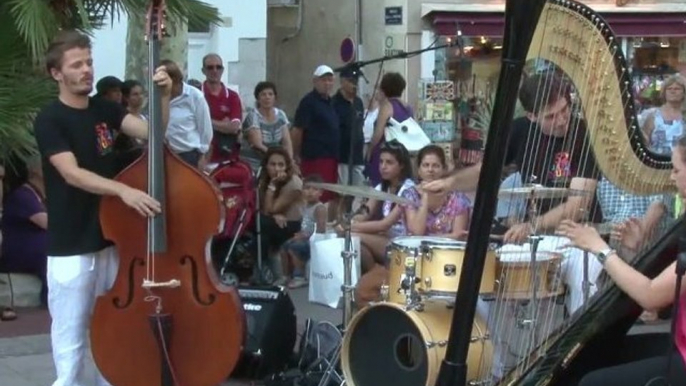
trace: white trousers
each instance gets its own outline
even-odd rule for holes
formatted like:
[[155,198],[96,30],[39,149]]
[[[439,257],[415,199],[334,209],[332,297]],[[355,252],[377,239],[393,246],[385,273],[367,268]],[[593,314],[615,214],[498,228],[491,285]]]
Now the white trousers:
[[[484,301],[479,299],[477,306],[477,313],[486,320],[494,348],[493,366],[491,370],[492,375],[498,379],[528,356],[534,345],[542,340],[562,322],[562,314],[555,304],[556,299],[539,299],[538,306],[535,310],[531,310],[531,304],[526,304],[520,301],[498,299],[494,301]],[[569,239],[556,236],[543,236],[538,245],[537,252],[554,252],[563,255],[560,267],[560,279],[567,289],[565,307],[570,315],[584,305],[584,252],[576,248],[560,248],[569,244]],[[603,268],[595,256],[588,253],[588,280],[590,284],[589,298],[597,291],[596,282]],[[535,330],[521,324],[522,320],[529,319],[533,316],[538,321]],[[530,251],[525,244],[521,250]],[[537,342],[531,342],[534,336]]]
[[89,345],[87,335],[96,298],[107,291],[113,284],[118,268],[118,257],[114,247],[109,247],[98,252],[82,255],[53,257],[48,256],[47,268],[48,294],[48,306],[52,318],[51,333],[52,350],[57,379],[52,386],[111,386],[96,369],[95,379],[87,380],[84,371],[84,363]]

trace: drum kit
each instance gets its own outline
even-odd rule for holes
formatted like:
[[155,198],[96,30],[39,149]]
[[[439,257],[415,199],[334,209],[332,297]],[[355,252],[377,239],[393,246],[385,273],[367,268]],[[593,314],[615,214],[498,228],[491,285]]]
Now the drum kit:
[[[387,248],[388,281],[381,286],[381,300],[368,305],[353,316],[352,311],[353,306],[351,277],[352,261],[355,256],[351,240],[351,212],[344,215],[345,248],[341,256],[344,260],[343,308],[343,342],[319,386],[329,385],[330,376],[340,385],[357,386],[373,386],[383,384],[402,386],[434,385],[446,350],[454,305],[467,243],[446,238],[425,236],[405,236],[392,239]],[[538,242],[542,236],[531,235],[530,255],[523,258],[521,253],[501,252],[494,243],[489,247],[481,281],[480,293],[485,298],[535,302],[539,299],[560,296],[564,291],[557,278],[562,258],[557,252],[538,252]],[[473,334],[470,342],[468,370],[469,384],[482,385],[489,384],[483,369],[493,361],[493,347],[485,320],[477,314],[473,326]],[[311,186],[354,197],[405,204],[411,204],[408,200],[367,187],[315,183]],[[531,200],[566,197],[571,194],[581,194],[568,189],[531,186],[522,188],[501,190],[500,197],[527,199]],[[336,367],[339,360],[343,376],[337,373]],[[527,324],[537,323],[532,315]]]

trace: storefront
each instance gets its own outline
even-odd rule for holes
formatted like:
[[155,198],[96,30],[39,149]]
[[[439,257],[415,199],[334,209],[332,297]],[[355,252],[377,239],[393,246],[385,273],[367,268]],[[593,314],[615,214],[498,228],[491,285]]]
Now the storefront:
[[[504,25],[504,1],[498,3],[488,2],[484,4],[426,3],[422,4],[422,17],[434,34],[444,41],[456,38],[460,40],[460,47],[451,47],[437,57],[436,68],[437,80],[447,80],[455,82],[458,101],[456,106],[467,106],[471,115],[481,115],[490,107],[488,103],[496,86],[499,72]],[[676,73],[686,74],[686,2],[669,2],[633,3],[623,6],[617,6],[614,1],[597,4],[585,2],[608,23],[618,40],[628,62],[639,104],[643,109],[659,103],[658,96],[662,80]],[[465,111],[458,111],[458,129],[464,130],[465,125],[471,125],[480,130],[485,129],[479,121],[465,116]]]

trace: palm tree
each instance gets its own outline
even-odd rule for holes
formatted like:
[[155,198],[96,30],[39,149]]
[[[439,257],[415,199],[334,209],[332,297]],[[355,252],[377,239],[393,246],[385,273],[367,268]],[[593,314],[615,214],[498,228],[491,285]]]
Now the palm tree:
[[[5,163],[16,156],[20,159],[36,151],[32,125],[33,119],[42,106],[56,95],[56,87],[53,81],[47,77],[41,65],[43,55],[52,37],[61,29],[78,29],[86,33],[91,33],[122,13],[129,15],[140,15],[145,13],[150,0],[3,0],[0,4],[0,100],[0,163]],[[219,21],[218,10],[199,0],[165,0],[171,20],[179,20],[192,23],[215,23]]]

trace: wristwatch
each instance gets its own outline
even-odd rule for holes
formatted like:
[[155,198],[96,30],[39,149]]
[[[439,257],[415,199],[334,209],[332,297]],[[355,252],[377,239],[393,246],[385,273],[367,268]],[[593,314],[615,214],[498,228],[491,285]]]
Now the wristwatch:
[[596,254],[596,257],[600,264],[604,266],[607,259],[610,255],[615,254],[616,254],[616,250],[609,248],[607,248],[600,251]]

